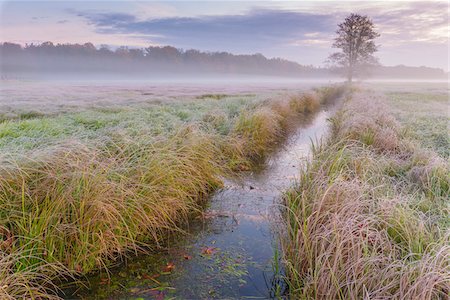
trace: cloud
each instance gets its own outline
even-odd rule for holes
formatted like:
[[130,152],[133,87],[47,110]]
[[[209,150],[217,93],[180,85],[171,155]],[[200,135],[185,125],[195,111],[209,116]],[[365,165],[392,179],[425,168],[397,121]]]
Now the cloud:
[[278,44],[284,44],[292,40],[301,41],[302,39],[311,40],[311,33],[323,32],[335,27],[337,22],[336,18],[332,15],[316,14],[278,10],[256,9],[246,14],[240,15],[229,15],[190,17],[172,17],[156,19],[138,20],[134,15],[126,14],[114,14],[78,13],[78,15],[86,18],[89,23],[95,26],[97,32],[112,34],[112,33],[127,34],[137,34],[144,36],[148,35],[150,40],[155,41],[155,35],[160,43],[173,44],[182,47],[190,47],[214,50],[228,50],[231,46],[234,51],[249,52],[254,52],[257,48],[274,47]]
[[[303,45],[315,44],[319,46],[326,46],[326,39],[332,39],[336,25],[349,13],[341,10],[335,13],[336,9],[329,8],[327,13],[308,12],[291,10],[254,8],[245,13],[232,15],[218,15],[187,17],[165,17],[146,19],[142,19],[135,15],[123,13],[99,13],[79,12],[77,15],[86,19],[95,29],[97,33],[108,34],[132,34],[152,42],[175,45],[179,47],[190,47],[211,50],[222,50],[246,52],[250,52],[269,47],[273,48],[279,45],[290,45],[294,47],[299,47]],[[381,35],[380,41],[388,47],[398,46],[412,42],[435,43],[448,43],[448,5],[444,2],[392,2],[391,6],[386,7],[385,3],[374,2],[369,5],[356,6],[355,12],[366,14],[372,17]],[[326,3],[331,6],[337,4]]]
[[[169,45],[186,49],[193,48],[208,51],[227,51],[235,53],[261,53],[269,57],[281,57],[297,61],[303,64],[321,65],[329,54],[337,50],[331,48],[337,25],[350,13],[358,13],[370,16],[381,36],[377,41],[381,46],[377,55],[382,63],[439,66],[447,69],[448,55],[449,6],[446,1],[306,1],[235,2],[231,1],[203,2],[168,1],[160,2],[136,1],[83,1],[77,2],[67,1],[35,2],[34,6],[28,2],[16,1],[4,6],[0,13],[0,39],[5,40],[27,42],[33,41],[76,42],[85,42],[90,41],[95,44],[124,45],[142,47],[149,45]],[[41,16],[51,16],[45,19]]]
[[369,10],[361,10],[374,18],[374,22],[381,33],[381,41],[389,45],[399,45],[411,42],[420,41],[424,43],[439,43],[441,44],[448,43],[449,6],[447,2],[432,1],[420,2],[401,3],[397,2],[395,7],[376,7]]

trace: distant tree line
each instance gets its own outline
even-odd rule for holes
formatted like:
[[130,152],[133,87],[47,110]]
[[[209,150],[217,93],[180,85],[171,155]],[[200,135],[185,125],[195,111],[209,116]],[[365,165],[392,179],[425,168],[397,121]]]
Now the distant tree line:
[[[204,52],[192,49],[188,50],[177,49],[171,46],[139,48],[120,47],[114,50],[104,45],[97,48],[92,43],[78,44],[55,44],[51,42],[47,42],[40,44],[28,44],[24,46],[13,43],[0,43],[0,72],[2,77],[35,75],[40,76],[84,75],[82,76],[113,74],[121,77],[125,76],[156,77],[163,75],[171,75],[184,76],[188,74],[204,75],[213,74],[233,74],[264,75],[319,78],[330,77],[334,70],[303,65],[280,58],[274,58],[268,59],[261,54],[243,55],[236,55],[226,52]],[[423,77],[430,78],[442,78],[446,76],[443,70],[424,67],[419,68],[402,66],[392,67],[376,66],[371,72],[377,77],[417,78]]]
[[0,44],[1,67],[3,72],[53,72],[57,71],[68,72],[112,72],[146,74],[158,72],[215,73],[226,73],[301,76],[320,75],[324,73],[325,69],[306,66],[280,58],[268,59],[261,54],[245,55],[234,55],[227,52],[202,52],[198,50],[184,50],[169,46],[159,47],[150,47],[138,49],[123,47],[112,50],[107,46],[103,45],[97,48],[91,43],[79,44],[54,44],[50,42],[39,44],[29,44],[24,47],[18,44],[6,43]]

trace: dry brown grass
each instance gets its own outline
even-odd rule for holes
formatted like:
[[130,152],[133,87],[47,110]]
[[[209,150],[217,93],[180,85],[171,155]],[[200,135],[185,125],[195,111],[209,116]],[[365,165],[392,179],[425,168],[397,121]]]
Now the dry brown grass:
[[449,164],[435,156],[423,157],[421,149],[417,148],[402,136],[400,128],[379,99],[369,98],[357,92],[332,121],[332,135],[328,142],[317,146],[314,151],[314,158],[302,172],[298,185],[286,194],[287,234],[283,245],[289,277],[291,298],[297,299],[446,299],[450,291],[449,212]]
[[[200,209],[200,204],[212,190],[221,185],[221,178],[236,169],[248,169],[251,160],[263,158],[283,137],[288,118],[298,117],[303,113],[309,113],[318,109],[322,99],[318,94],[292,98],[288,101],[269,102],[252,110],[243,111],[231,127],[229,134],[212,133],[193,124],[185,126],[170,136],[157,138],[144,135],[137,139],[118,134],[99,146],[76,143],[60,145],[51,153],[40,159],[26,157],[0,166],[0,240],[0,296],[4,298],[32,298],[53,297],[45,292],[54,288],[50,283],[55,276],[63,274],[77,275],[108,267],[114,261],[129,253],[157,247],[169,231],[180,230],[180,224],[188,221],[190,214]],[[222,126],[227,117],[210,115],[212,126]],[[286,109],[295,105],[296,110]]]
[[11,254],[0,251],[0,299],[8,300],[21,299],[58,299],[60,298],[47,292],[50,290],[58,291],[55,281],[65,278],[73,278],[66,268],[60,264],[54,264],[44,263],[40,266],[25,267],[23,264],[23,259],[34,259],[32,254],[24,250],[19,250]]

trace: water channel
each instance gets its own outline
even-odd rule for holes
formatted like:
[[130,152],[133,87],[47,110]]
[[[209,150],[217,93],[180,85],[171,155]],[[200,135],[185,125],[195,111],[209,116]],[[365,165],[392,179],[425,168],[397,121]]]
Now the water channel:
[[329,112],[328,108],[324,108],[317,113],[302,117],[295,129],[284,142],[257,170],[243,174],[238,181],[226,181],[224,187],[213,194],[202,218],[191,223],[185,235],[179,236],[169,244],[167,250],[150,255],[141,255],[128,259],[126,263],[112,269],[110,274],[103,273],[89,279],[90,283],[88,288],[81,288],[72,294],[66,294],[67,299],[268,299],[284,293],[282,264],[278,262],[280,254],[276,228],[280,223],[279,213],[283,192],[290,187],[297,176],[304,160],[309,158],[312,142],[319,140],[327,133]]

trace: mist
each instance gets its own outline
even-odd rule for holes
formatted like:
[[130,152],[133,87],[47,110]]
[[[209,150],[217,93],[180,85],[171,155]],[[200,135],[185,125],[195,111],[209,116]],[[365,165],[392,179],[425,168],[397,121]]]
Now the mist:
[[[269,59],[261,54],[243,55],[237,55],[226,52],[203,52],[195,49],[183,50],[171,46],[138,48],[121,47],[113,50],[106,46],[96,47],[91,43],[79,44],[54,44],[50,42],[39,44],[31,44],[24,47],[18,44],[4,42],[0,47],[0,70],[2,79],[51,80],[138,80],[165,81],[188,81],[197,80],[214,81],[221,80],[256,81],[264,78],[272,80],[278,78],[310,80],[339,80],[339,69],[304,65],[281,58],[275,58]],[[387,67],[379,65],[361,73],[360,79],[384,79],[388,78],[442,80],[446,78],[445,71],[436,68],[399,66]]]
[[450,193],[449,78],[448,1],[159,1],[0,1],[0,299],[403,299],[448,299],[450,251],[448,201]]

